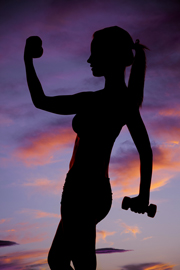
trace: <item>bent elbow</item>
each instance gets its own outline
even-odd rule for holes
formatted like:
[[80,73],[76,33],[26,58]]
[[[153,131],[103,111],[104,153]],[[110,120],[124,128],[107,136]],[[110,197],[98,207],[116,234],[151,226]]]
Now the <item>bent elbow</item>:
[[39,109],[41,109],[42,105],[39,101],[33,101],[34,106]]
[[37,98],[37,97],[34,99],[32,99],[33,103],[36,108],[44,110],[45,106],[46,108],[45,104],[46,106],[46,101],[45,97]]

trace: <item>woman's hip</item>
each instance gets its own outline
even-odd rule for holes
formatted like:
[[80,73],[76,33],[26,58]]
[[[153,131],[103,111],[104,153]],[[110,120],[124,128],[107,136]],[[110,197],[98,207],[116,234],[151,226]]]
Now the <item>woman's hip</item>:
[[111,207],[112,201],[112,192],[110,184],[109,178],[100,179],[96,177],[89,179],[89,177],[85,177],[81,178],[76,176],[70,177],[67,175],[65,183],[63,190],[61,201],[61,211],[62,219],[64,215],[65,216],[77,216],[81,215],[85,217],[86,215],[95,217],[99,221],[105,217],[109,211]]

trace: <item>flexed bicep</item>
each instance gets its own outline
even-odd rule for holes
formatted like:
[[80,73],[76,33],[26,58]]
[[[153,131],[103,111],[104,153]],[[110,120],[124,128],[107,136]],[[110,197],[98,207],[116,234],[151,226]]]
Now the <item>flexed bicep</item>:
[[76,114],[79,112],[83,112],[92,102],[93,96],[93,92],[83,92],[72,95],[63,95],[51,97],[47,96],[44,97],[42,101],[39,102],[39,105],[36,106],[37,108],[54,113],[64,115]]
[[41,58],[43,51],[42,45],[42,41],[39,37],[35,36],[30,36],[26,41],[24,53],[24,57],[28,87],[30,92],[33,103],[37,108],[50,112],[58,114],[66,115],[71,114],[75,114],[82,110],[82,113],[85,107],[86,109],[91,102],[92,102],[93,92],[83,92],[72,95],[63,95],[51,97],[50,96],[46,96],[44,92],[41,84],[35,70],[33,63],[33,58]]

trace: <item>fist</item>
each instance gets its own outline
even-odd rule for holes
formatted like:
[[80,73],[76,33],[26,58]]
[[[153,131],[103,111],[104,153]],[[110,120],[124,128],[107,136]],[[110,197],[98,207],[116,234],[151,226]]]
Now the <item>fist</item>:
[[139,196],[129,199],[131,200],[131,204],[130,207],[131,211],[135,212],[136,213],[140,213],[144,214],[147,210],[148,208],[149,202],[148,198],[142,198]]
[[30,36],[30,37],[26,39],[26,43],[25,48],[24,57],[39,58],[41,57],[43,53],[42,42],[41,38],[37,36]]

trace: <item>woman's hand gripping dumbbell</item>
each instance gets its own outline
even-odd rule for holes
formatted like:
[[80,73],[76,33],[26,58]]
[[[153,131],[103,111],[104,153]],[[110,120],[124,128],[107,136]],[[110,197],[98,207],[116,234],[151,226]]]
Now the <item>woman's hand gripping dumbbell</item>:
[[42,42],[41,38],[37,36],[30,36],[30,37],[26,39],[26,43],[24,53],[24,59],[28,59],[37,58],[41,57],[43,53]]
[[124,198],[122,202],[122,209],[127,210],[130,208],[132,212],[139,213],[145,214],[143,213],[147,212],[147,215],[152,218],[155,216],[157,210],[157,206],[153,204],[148,205],[148,203],[145,203],[143,199],[138,196],[134,198],[124,197]]

